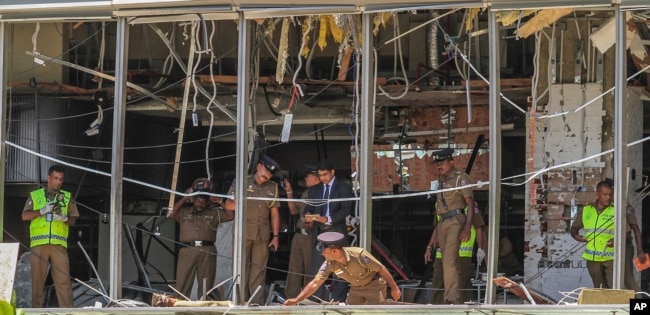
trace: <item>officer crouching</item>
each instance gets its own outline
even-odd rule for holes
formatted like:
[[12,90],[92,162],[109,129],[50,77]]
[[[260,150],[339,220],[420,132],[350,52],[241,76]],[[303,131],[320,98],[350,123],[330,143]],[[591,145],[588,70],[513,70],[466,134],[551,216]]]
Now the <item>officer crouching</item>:
[[355,247],[342,247],[344,243],[344,234],[337,232],[324,232],[317,237],[321,254],[325,257],[325,261],[320,268],[314,279],[294,298],[287,299],[283,305],[295,305],[309,297],[327,280],[332,272],[338,277],[350,283],[351,287],[346,300],[347,305],[371,305],[386,304],[387,284],[391,289],[391,297],[395,300],[399,300],[401,292],[388,270],[375,258],[363,248]]

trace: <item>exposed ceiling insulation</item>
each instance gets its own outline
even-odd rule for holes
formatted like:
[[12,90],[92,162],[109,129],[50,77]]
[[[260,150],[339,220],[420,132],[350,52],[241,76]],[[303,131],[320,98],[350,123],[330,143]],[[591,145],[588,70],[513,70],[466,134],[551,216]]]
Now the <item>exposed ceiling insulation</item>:
[[[517,10],[524,9],[570,7],[579,8],[602,7],[610,7],[619,3],[623,7],[648,7],[647,1],[641,0],[594,0],[590,1],[580,0],[566,1],[562,0],[532,1],[492,0],[477,0],[473,1],[463,0],[430,1],[390,0],[336,0],[328,1],[326,5],[315,5],[313,1],[306,1],[302,2],[287,0],[263,1],[258,0],[254,1],[242,0],[229,1],[219,0],[214,1],[204,0],[164,0],[160,1],[146,0],[114,0],[110,1],[100,0],[73,1],[67,0],[33,0],[29,1],[9,0],[2,0],[0,4],[0,12],[3,20],[48,19],[68,19],[109,18],[115,15],[149,15],[156,14],[165,15],[175,11],[186,10],[195,13],[243,12],[252,18],[263,17],[333,13],[351,13],[410,10],[483,7],[490,7],[496,10]],[[141,9],[147,9],[147,13],[137,11]]]

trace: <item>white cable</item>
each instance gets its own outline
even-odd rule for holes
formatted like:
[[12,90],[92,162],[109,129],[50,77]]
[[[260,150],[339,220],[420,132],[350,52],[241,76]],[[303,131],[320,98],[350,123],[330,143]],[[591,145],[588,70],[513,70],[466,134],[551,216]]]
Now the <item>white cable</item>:
[[152,88],[152,90],[156,90],[162,86],[166,81],[168,76],[171,72],[173,68],[174,62],[175,61],[173,57],[172,50],[175,46],[176,26],[174,23],[171,23],[171,31],[169,37],[169,46],[165,46],[168,48],[168,54],[163,64],[161,71],[162,75]]
[[211,20],[212,31],[211,31],[209,39],[210,63],[209,69],[211,82],[213,90],[213,94],[211,98],[206,107],[206,111],[210,114],[210,124],[208,130],[208,135],[206,141],[205,153],[206,175],[208,179],[211,179],[211,174],[209,160],[210,162],[209,155],[210,151],[209,151],[211,140],[212,131],[214,123],[214,114],[210,108],[217,96],[217,88],[216,83],[214,79],[214,65],[215,57],[213,44],[212,40],[214,35],[216,31],[216,26],[214,20]]
[[[403,92],[398,96],[392,96],[387,92],[379,85],[376,85],[377,89],[381,91],[383,95],[392,100],[397,100],[402,98],[408,93],[410,84],[408,78],[404,64],[403,52],[402,51],[401,36],[399,36],[400,29],[399,28],[399,20],[397,16],[393,17],[394,23],[394,32],[397,43],[393,47],[398,51],[401,69],[402,69],[403,78],[405,87]],[[378,62],[377,53],[375,48],[373,48],[375,68],[375,74],[374,72],[375,79],[375,83],[377,76],[377,70],[376,72]],[[395,72],[397,66],[396,61],[394,64]]]
[[295,88],[297,84],[297,77],[302,67],[302,58],[301,54],[306,42],[306,37],[309,32],[311,29],[312,18],[311,17],[307,17],[305,23],[307,23],[307,28],[302,35],[301,44],[298,54],[298,66],[294,73],[292,80],[292,84]]
[[[194,87],[197,86],[196,77],[196,73],[198,69],[201,60],[202,52],[198,51],[196,53],[198,56],[192,72],[190,73],[191,77],[191,81]],[[198,36],[199,21],[192,21],[191,36],[196,40]],[[196,114],[197,106],[198,89],[194,88],[193,99],[193,107],[192,112],[194,116]]]
[[36,53],[38,52],[37,47],[37,38],[40,31],[40,24],[41,23],[37,22],[35,28],[35,30],[31,38],[31,39],[33,46],[33,52]]
[[[98,71],[103,71],[103,60],[105,56],[105,40],[106,42],[105,31],[106,27],[105,22],[101,22],[101,32],[100,49],[98,59],[98,63],[97,65]],[[101,77],[97,77],[98,81],[98,88],[101,89],[103,85],[103,78]]]
[[[491,83],[476,69],[457,46],[453,45],[452,47],[453,47],[463,59],[471,68],[476,75],[480,77],[483,81],[489,84]],[[524,115],[527,112],[515,104],[514,102],[509,99],[502,93],[500,93],[500,97],[504,100],[510,104],[516,109],[523,113]]]
[[[461,68],[458,61],[458,55],[454,53],[453,56],[455,66],[458,74],[463,80],[468,80],[465,76],[465,69],[461,69]],[[440,28],[443,33],[446,40],[449,41],[450,45],[449,47],[455,47],[454,43],[453,43],[451,38],[448,35],[438,23],[438,27]],[[463,18],[460,24],[461,25],[465,25],[468,15],[468,10],[464,10]],[[461,38],[459,37],[463,34],[464,27],[459,27],[457,38]],[[471,39],[468,32],[468,40],[472,40]]]
[[[28,153],[57,163],[63,165],[86,171],[95,174],[102,175],[107,177],[111,177],[110,173],[105,172],[75,164],[51,157],[26,148],[9,141],[5,141],[6,144]],[[205,194],[221,198],[234,198],[230,195],[218,194],[214,193],[196,192],[188,194],[183,192],[178,192],[164,187],[158,186],[145,182],[125,177],[123,177],[123,181],[129,182],[165,192],[172,193],[182,196],[193,196],[201,194]]]
[[[615,85],[609,89],[605,91],[589,101],[572,111],[565,112],[559,113],[555,113],[552,115],[545,115],[538,117],[538,119],[551,118],[553,117],[565,115],[571,112],[575,113],[583,109],[587,106],[611,92],[615,89]],[[649,69],[650,69],[650,64],[639,71],[632,75],[627,78],[626,81],[629,81],[633,78]]]

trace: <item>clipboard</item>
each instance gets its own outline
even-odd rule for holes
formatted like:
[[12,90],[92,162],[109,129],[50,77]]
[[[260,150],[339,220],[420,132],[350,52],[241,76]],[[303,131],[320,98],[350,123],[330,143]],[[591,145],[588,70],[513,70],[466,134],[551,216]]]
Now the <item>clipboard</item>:
[[646,260],[645,263],[641,263],[638,257],[636,257],[633,259],[633,263],[637,271],[640,272],[645,269],[650,268],[650,256],[647,252],[645,255]]

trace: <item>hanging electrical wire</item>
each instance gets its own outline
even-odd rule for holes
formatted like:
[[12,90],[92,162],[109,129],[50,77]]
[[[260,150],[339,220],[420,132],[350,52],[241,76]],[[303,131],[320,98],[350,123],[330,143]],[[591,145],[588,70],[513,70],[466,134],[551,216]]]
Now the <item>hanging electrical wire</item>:
[[[408,93],[410,84],[404,63],[404,59],[403,55],[399,24],[399,19],[396,17],[393,18],[394,23],[393,32],[396,39],[396,43],[394,45],[394,49],[397,53],[396,55],[399,61],[401,67],[402,75],[400,78],[396,77],[396,73],[394,73],[395,77],[388,79],[391,80],[402,80],[405,86],[404,91],[400,95],[396,96],[391,95],[383,89],[380,85],[376,85],[377,89],[385,96],[392,100],[397,100],[402,98]],[[375,82],[376,82],[378,58],[377,57],[377,50],[373,48],[374,59],[375,67]],[[394,72],[396,72],[397,62],[394,62]]]

